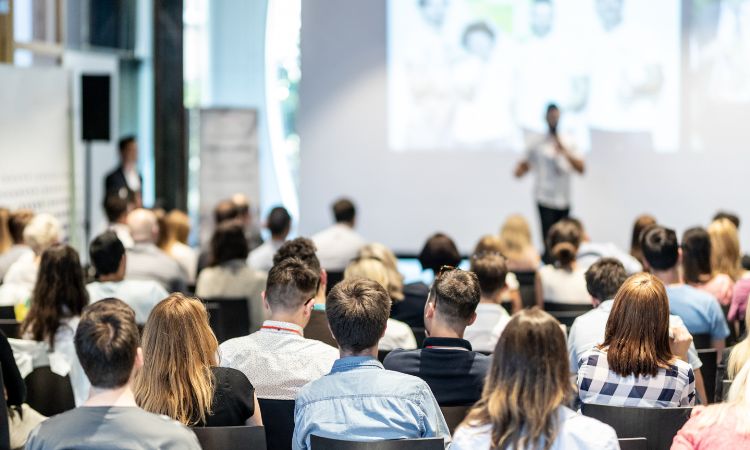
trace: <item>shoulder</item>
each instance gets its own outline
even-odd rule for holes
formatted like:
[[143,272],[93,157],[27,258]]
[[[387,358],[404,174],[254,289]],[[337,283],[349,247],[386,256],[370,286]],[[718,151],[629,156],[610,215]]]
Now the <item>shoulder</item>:
[[472,426],[466,425],[460,426],[454,433],[451,449],[468,450],[472,450],[490,447],[490,443],[492,431],[492,427],[489,423],[484,425]]
[[412,361],[418,361],[421,357],[421,349],[411,350],[396,349],[389,352],[384,361],[383,360],[383,365],[386,369],[400,371],[405,368],[404,365]]
[[692,367],[689,363],[684,361],[680,359],[676,359],[672,365],[673,369],[677,371],[683,378],[688,378],[691,383],[694,375]]
[[330,357],[334,360],[339,358],[339,350],[323,342],[313,339],[305,338],[304,342],[307,344],[309,349],[318,354],[323,356]]
[[577,413],[565,407],[560,407],[565,409],[561,413],[563,417],[559,438],[561,438],[578,448],[599,449],[616,449],[620,447],[617,444],[617,436],[615,431],[612,427],[597,420]]
[[389,333],[407,334],[413,334],[410,327],[405,323],[398,320],[389,318],[387,321],[387,328]]
[[230,339],[222,343],[219,347],[219,352],[222,359],[230,358],[240,353],[248,352],[256,347],[255,340],[256,342],[257,332],[256,332],[249,335]]
[[216,379],[217,383],[220,383],[235,387],[239,387],[253,389],[252,385],[245,374],[242,372],[233,368],[225,367],[217,367],[212,367],[212,371]]
[[585,366],[598,366],[607,365],[607,355],[606,351],[601,349],[597,347],[594,347],[589,350],[585,351],[580,358],[580,367],[582,368]]

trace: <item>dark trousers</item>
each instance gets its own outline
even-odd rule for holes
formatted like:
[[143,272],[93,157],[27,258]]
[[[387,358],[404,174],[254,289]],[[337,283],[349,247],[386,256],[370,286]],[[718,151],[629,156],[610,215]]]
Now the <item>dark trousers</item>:
[[547,246],[547,236],[551,227],[560,220],[569,217],[570,208],[560,209],[549,208],[539,204],[538,206],[541,224],[543,239],[545,250],[543,257],[543,261],[546,263],[551,263],[551,256],[549,250],[550,250]]

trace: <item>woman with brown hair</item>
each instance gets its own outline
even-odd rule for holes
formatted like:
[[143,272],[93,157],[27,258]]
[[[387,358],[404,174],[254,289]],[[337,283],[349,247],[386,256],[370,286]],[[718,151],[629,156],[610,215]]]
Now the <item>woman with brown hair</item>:
[[470,411],[467,417],[455,432],[451,449],[459,450],[512,449],[540,448],[545,449],[619,449],[616,434],[612,428],[594,419],[579,415],[566,406],[574,394],[568,375],[569,367],[566,355],[565,337],[557,321],[550,315],[538,309],[520,311],[511,319],[500,338],[496,347],[481,398]]
[[640,262],[644,267],[646,262],[642,251],[640,242],[641,235],[645,229],[657,223],[655,218],[648,214],[642,214],[636,218],[633,227],[631,242],[630,254]]
[[708,232],[701,227],[694,227],[684,231],[682,239],[682,262],[683,276],[685,283],[711,294],[724,306],[728,306],[731,302],[735,281],[727,274],[716,270],[712,265],[712,240]]
[[253,387],[243,373],[235,369],[218,367],[218,342],[210,327],[205,307],[200,300],[175,293],[166,298],[153,309],[145,326],[141,344],[145,364],[136,376],[134,392],[138,405],[146,411],[167,416],[189,426],[224,426],[263,425]]
[[576,259],[579,246],[583,238],[581,225],[578,221],[571,219],[562,219],[550,228],[547,239],[547,246],[554,262],[543,267],[537,271],[536,280],[536,287],[537,305],[543,308],[544,302],[551,303],[582,305],[591,305],[590,296],[586,288],[585,269],[578,266]]
[[695,382],[693,370],[687,362],[687,354],[692,338],[684,328],[669,328],[669,303],[665,287],[661,281],[651,274],[641,273],[629,277],[616,294],[605,330],[604,342],[582,355],[577,377],[581,402],[619,406],[656,407],[671,407],[692,405],[695,397]]
[[164,251],[179,263],[187,275],[188,284],[194,284],[196,278],[198,259],[198,255],[187,243],[190,232],[190,220],[187,214],[179,210],[175,209],[164,215],[164,219],[160,221],[160,227],[163,227],[163,233],[164,237],[159,246]]

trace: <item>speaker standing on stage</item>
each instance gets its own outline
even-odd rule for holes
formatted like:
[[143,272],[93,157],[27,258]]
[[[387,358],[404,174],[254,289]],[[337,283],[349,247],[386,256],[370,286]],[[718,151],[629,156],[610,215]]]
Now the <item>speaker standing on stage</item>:
[[137,170],[138,148],[135,136],[128,136],[122,138],[119,142],[120,166],[108,174],[105,181],[105,190],[108,195],[115,194],[121,198],[126,199],[135,203],[135,207],[141,207],[142,204],[141,197],[142,178]]
[[546,248],[546,236],[550,228],[559,220],[568,217],[570,210],[570,179],[573,172],[583,174],[586,167],[582,158],[576,151],[573,143],[569,138],[559,135],[557,128],[560,116],[560,110],[554,103],[547,106],[546,119],[550,131],[542,139],[527,150],[525,158],[516,166],[515,175],[519,179],[532,169],[535,174],[535,182],[534,193],[539,211],[545,249],[544,259],[548,262],[549,254]]

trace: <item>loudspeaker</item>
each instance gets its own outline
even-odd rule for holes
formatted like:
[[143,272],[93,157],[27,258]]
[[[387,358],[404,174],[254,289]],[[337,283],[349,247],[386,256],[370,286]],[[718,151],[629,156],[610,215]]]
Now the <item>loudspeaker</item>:
[[106,141],[110,140],[110,75],[82,75],[81,81],[82,129],[82,141],[93,141],[97,140]]

